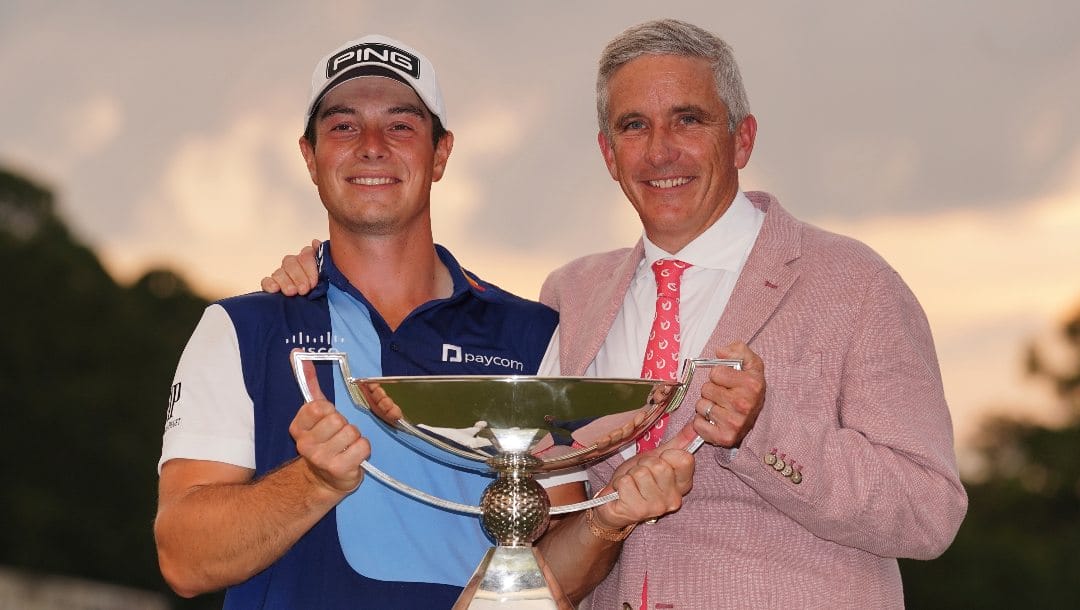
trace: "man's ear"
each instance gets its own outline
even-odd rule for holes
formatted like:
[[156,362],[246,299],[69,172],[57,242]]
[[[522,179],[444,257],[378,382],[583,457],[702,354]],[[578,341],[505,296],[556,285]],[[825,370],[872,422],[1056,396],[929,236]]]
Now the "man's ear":
[[750,159],[756,138],[757,128],[756,118],[752,115],[747,115],[736,128],[735,135],[735,148],[733,161],[735,168],[741,170],[747,165]]
[[309,175],[314,184],[318,184],[316,177],[317,177],[317,170],[314,151],[313,147],[306,137],[301,136],[299,140],[299,146],[309,172]]
[[600,148],[610,175],[615,181],[619,180],[617,167],[614,155],[613,145],[603,131],[599,131],[597,137],[598,143]]
[[432,181],[435,182],[440,180],[445,170],[448,159],[452,151],[454,138],[452,132],[447,131],[438,142],[435,147]]

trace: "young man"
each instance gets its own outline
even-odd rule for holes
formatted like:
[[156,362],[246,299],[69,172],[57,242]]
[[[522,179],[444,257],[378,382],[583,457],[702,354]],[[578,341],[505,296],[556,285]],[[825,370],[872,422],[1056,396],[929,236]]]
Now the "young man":
[[[430,187],[442,177],[454,142],[433,68],[425,57],[398,41],[369,35],[343,45],[317,63],[300,149],[328,216],[330,238],[313,270],[313,289],[301,298],[254,293],[210,305],[182,355],[173,386],[160,466],[160,498],[155,533],[162,572],[171,587],[185,597],[227,587],[226,608],[450,608],[489,545],[476,517],[434,508],[363,477],[360,463],[366,459],[395,478],[454,502],[476,504],[490,479],[420,457],[350,402],[342,381],[330,370],[306,370],[317,397],[304,405],[288,358],[293,349],[345,351],[355,376],[535,373],[557,320],[551,308],[510,295],[463,269],[448,251],[433,242],[430,214]],[[627,469],[620,500],[596,510],[596,521],[617,530],[675,509],[689,488],[693,465],[685,451],[646,456]],[[582,476],[547,480],[553,505],[584,500]],[[577,564],[556,562],[551,566],[576,599]],[[567,537],[589,536],[592,530],[583,525],[559,530]],[[451,352],[493,356],[489,358],[449,358]],[[594,545],[605,550],[612,543],[598,538]]]

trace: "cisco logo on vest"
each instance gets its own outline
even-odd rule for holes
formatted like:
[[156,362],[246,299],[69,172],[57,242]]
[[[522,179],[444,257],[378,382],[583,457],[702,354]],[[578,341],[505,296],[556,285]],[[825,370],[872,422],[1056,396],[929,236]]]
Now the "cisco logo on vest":
[[290,337],[286,337],[284,341],[286,345],[290,345],[302,349],[307,352],[318,353],[339,352],[336,346],[345,342],[345,338],[334,335],[329,331],[316,335],[310,335],[301,331],[294,334]]

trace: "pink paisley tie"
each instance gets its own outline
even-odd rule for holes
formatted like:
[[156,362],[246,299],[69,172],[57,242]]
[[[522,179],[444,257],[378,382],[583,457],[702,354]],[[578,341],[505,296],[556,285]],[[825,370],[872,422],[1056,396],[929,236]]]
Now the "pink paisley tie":
[[[675,380],[678,374],[678,367],[681,335],[679,316],[680,287],[682,273],[692,265],[673,259],[660,259],[652,264],[657,284],[657,294],[655,315],[644,356],[641,377],[652,379]],[[637,442],[637,452],[641,453],[655,448],[659,445],[669,416],[665,413]]]
[[[680,287],[682,273],[692,265],[681,261],[670,259],[662,259],[653,263],[652,267],[656,278],[657,292],[655,315],[644,356],[641,377],[653,379],[675,380],[677,376],[681,334],[679,315]],[[669,416],[665,413],[637,442],[637,452],[641,453],[656,448],[660,443]],[[643,583],[640,610],[646,610],[648,597],[648,579],[647,571]]]

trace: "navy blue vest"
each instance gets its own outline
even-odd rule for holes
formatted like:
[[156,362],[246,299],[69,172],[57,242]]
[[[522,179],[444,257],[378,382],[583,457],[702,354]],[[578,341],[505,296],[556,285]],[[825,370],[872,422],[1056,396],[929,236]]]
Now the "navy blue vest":
[[[438,255],[454,277],[454,294],[448,299],[430,302],[418,308],[393,332],[332,263],[327,245],[320,266],[320,283],[307,297],[286,298],[279,295],[256,293],[220,301],[236,327],[245,385],[255,407],[256,478],[298,456],[288,427],[303,400],[292,372],[289,355],[294,348],[349,351],[354,376],[445,374],[535,374],[557,322],[557,314],[543,305],[514,296],[463,271],[447,250],[437,246]],[[371,476],[360,487],[373,495],[350,507],[344,503],[327,514],[278,561],[249,580],[227,590],[225,609],[262,609],[451,608],[465,582],[460,571],[424,582],[370,578],[356,571],[341,546],[350,537],[339,529],[339,510],[361,511],[351,516],[362,518],[367,507],[379,502],[384,515],[410,510],[439,510],[392,503],[419,503],[385,488]],[[461,558],[448,559],[434,544],[426,557],[411,556],[416,563],[437,566],[447,562],[473,566],[478,560],[475,539]],[[402,543],[362,550],[379,560],[393,561],[418,536],[429,536],[420,525],[417,532],[401,532]],[[430,472],[425,475],[435,481],[460,476],[464,491],[486,483],[482,474]],[[450,532],[474,540],[479,527],[476,517],[448,514],[437,517],[463,520]],[[321,388],[328,399],[335,400],[334,373],[329,365],[317,367]],[[404,455],[382,438],[373,442],[372,462],[381,468],[378,455]],[[435,468],[430,461],[414,455],[412,459],[395,458],[406,470]],[[409,572],[410,557],[405,555],[393,569],[424,579],[425,567]],[[353,420],[357,411],[344,395],[334,403]],[[384,539],[392,541],[401,528],[388,523]],[[351,328],[335,328],[331,318],[345,319]],[[362,309],[336,308],[336,316],[330,315],[335,302]],[[365,423],[360,429],[371,438]],[[480,496],[466,500],[476,505]],[[426,527],[446,527],[426,522]]]

